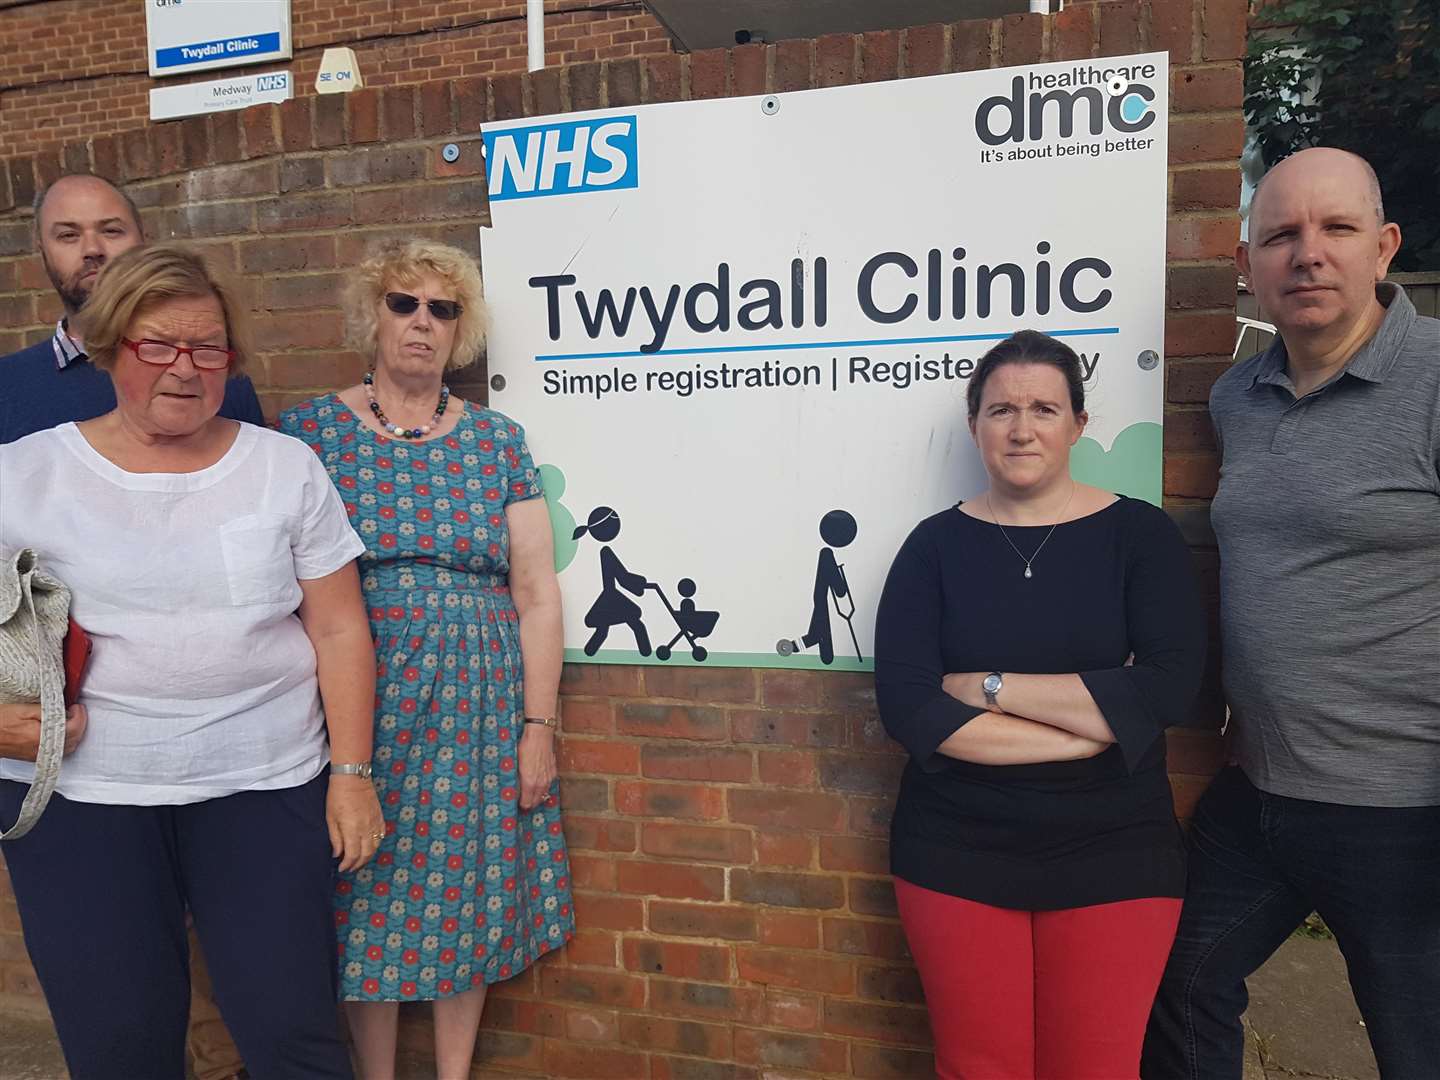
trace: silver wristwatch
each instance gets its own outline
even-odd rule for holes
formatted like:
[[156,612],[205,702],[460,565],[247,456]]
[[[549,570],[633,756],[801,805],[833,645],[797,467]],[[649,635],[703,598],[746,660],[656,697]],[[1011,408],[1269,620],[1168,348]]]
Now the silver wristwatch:
[[1003,674],[997,671],[989,673],[981,683],[987,706],[993,708],[998,707],[997,696],[1003,687]]
[[339,764],[331,763],[330,770],[330,775],[353,775],[367,780],[372,778],[372,764],[369,760],[364,762]]

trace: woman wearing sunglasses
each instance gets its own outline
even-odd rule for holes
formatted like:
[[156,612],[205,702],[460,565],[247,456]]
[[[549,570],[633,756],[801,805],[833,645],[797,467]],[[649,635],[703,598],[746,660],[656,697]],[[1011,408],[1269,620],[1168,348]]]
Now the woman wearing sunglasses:
[[553,565],[552,532],[538,477],[517,422],[450,394],[445,375],[476,360],[484,341],[484,311],[479,271],[472,257],[452,247],[415,239],[382,246],[357,269],[347,300],[347,327],[353,346],[373,364],[360,384],[284,412],[280,428],[311,445],[335,482],[366,548],[359,563],[379,662],[374,731],[374,777],[386,818],[384,840],[375,863],[341,879],[336,896],[342,990],[364,1080],[394,1077],[398,1002],[433,1000],[436,1070],[441,1077],[468,1076],[487,985],[513,977],[574,933],[569,876],[557,796],[554,740],[562,645],[559,589]]
[[[95,641],[81,696],[89,727],[63,765],[54,798],[31,833],[3,846],[31,957],[46,995],[72,1078],[183,1078],[189,992],[185,919],[191,913],[228,1026],[255,1076],[349,1077],[352,1069],[337,1025],[331,928],[334,870],[354,871],[375,853],[384,823],[374,788],[347,768],[371,757],[372,650],[355,560],[363,549],[320,462],[293,439],[217,416],[228,382],[249,360],[242,306],[197,253],[169,244],[127,251],[108,265],[78,319],[91,362],[113,379],[117,407],[99,418],[42,431],[0,448],[0,546],[36,548],[46,567],[72,588],[72,614]],[[0,822],[13,822],[34,767],[0,761]]]

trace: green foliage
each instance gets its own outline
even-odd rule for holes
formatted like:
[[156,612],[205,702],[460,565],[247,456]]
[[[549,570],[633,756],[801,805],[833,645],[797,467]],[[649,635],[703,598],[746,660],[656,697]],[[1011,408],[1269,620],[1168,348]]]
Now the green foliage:
[[1440,215],[1435,212],[1440,191],[1440,0],[1274,0],[1263,8],[1263,24],[1252,31],[1246,65],[1245,109],[1267,167],[1301,148],[1318,145],[1341,147],[1362,155],[1375,167],[1382,183],[1387,217],[1401,225],[1404,242],[1394,270],[1440,269]]

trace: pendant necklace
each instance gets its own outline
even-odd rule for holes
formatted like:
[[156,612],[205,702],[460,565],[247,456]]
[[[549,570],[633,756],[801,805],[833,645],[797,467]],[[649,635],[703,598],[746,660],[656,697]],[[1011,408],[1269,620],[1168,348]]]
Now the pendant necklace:
[[[1031,567],[1033,562],[1038,556],[1060,522],[1055,522],[1030,557],[1026,558],[1005,531],[1004,526],[999,523],[990,500],[990,495],[987,490],[985,498],[988,512],[1007,543],[1024,563],[1023,577],[1030,580],[1033,576]],[[1059,515],[1062,520],[1074,495],[1077,484],[1072,480],[1072,489]]]
[[395,425],[388,420],[380,406],[375,393],[373,372],[366,371],[362,380],[370,409],[381,426],[391,434],[403,439],[418,439],[429,434],[433,427],[439,424],[446,411],[450,393],[448,386],[442,382],[438,405],[430,423],[408,428]]

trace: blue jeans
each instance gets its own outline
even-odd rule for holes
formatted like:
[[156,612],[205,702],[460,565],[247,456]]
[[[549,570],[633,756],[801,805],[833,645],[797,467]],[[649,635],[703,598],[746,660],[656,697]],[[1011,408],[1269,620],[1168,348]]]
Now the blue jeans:
[[1237,767],[1229,767],[1216,778],[1196,809],[1190,834],[1189,878],[1181,923],[1147,1030],[1141,1073],[1144,1080],[1240,1080],[1245,1039],[1240,1019],[1249,1001],[1244,980],[1264,963],[1312,910],[1318,911],[1334,934],[1348,967],[1350,982],[1384,1080],[1430,1080],[1440,1069],[1440,807],[1394,808],[1346,806],[1277,796],[1257,790]]

